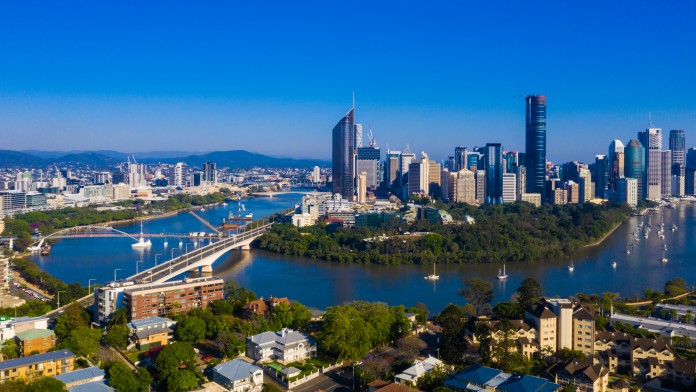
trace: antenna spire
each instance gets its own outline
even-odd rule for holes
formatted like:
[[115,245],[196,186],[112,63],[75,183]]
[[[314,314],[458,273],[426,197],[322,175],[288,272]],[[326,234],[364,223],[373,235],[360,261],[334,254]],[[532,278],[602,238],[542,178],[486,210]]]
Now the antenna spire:
[[353,90],[352,95],[352,107],[354,110],[355,106],[355,94]]
[[652,128],[651,113],[650,111],[649,114],[649,128]]

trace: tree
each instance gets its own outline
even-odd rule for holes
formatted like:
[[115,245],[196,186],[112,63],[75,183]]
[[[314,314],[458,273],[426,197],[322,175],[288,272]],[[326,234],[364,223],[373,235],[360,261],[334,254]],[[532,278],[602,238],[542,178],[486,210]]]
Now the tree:
[[473,278],[465,282],[465,287],[459,290],[459,294],[475,307],[477,314],[481,313],[485,304],[490,304],[494,297],[491,284],[487,281],[477,278]]
[[686,293],[688,290],[685,280],[681,276],[673,279],[666,282],[664,291],[666,296],[672,297],[680,295]]
[[176,336],[178,340],[186,342],[195,343],[199,341],[204,338],[206,331],[206,323],[201,318],[194,316],[190,316],[178,323],[176,330]]
[[195,357],[195,352],[192,345],[186,342],[176,342],[166,346],[162,349],[155,362],[155,367],[162,379],[165,379],[172,374],[176,372],[179,367],[183,364],[190,366],[194,365]]
[[528,278],[522,281],[517,291],[518,296],[517,300],[521,307],[523,311],[529,308],[543,296],[543,290],[542,286],[540,282],[533,278]]
[[258,299],[255,293],[243,287],[236,282],[231,280],[227,280],[225,284],[225,296],[226,300],[232,303],[237,309],[241,309],[245,304],[249,302]]
[[515,302],[503,302],[496,304],[493,308],[493,314],[496,318],[503,319],[521,319],[523,316],[523,310],[519,303]]
[[438,365],[430,371],[424,374],[418,379],[417,384],[418,389],[427,392],[433,392],[437,388],[442,386],[442,384],[449,375],[449,374],[442,366]]
[[371,379],[377,379],[387,375],[386,374],[391,370],[389,363],[383,358],[379,356],[369,353],[362,359],[360,367],[363,373],[367,373]]
[[88,356],[98,351],[100,338],[102,333],[100,329],[93,329],[86,327],[82,327],[73,331],[68,338],[61,343],[60,347],[69,349],[79,356]]
[[435,318],[442,328],[442,341],[440,347],[440,353],[443,359],[448,362],[457,364],[462,362],[462,358],[465,352],[466,348],[464,337],[466,323],[470,317],[462,307],[452,304],[450,304]]
[[268,383],[264,383],[262,387],[262,392],[282,392],[282,390],[275,385],[273,384]]
[[562,348],[556,352],[556,356],[558,360],[564,363],[568,363],[572,361],[579,360],[584,360],[587,358],[586,354],[580,351],[567,348]]
[[78,329],[89,325],[89,315],[84,308],[81,307],[77,302],[73,302],[67,307],[61,315],[57,317],[54,331],[58,337],[64,339],[70,336],[71,332]]
[[492,361],[491,344],[492,339],[491,334],[491,330],[488,325],[483,323],[476,324],[476,329],[474,334],[475,338],[479,341],[479,348],[478,352],[481,358],[481,363],[485,366],[490,366]]
[[356,360],[364,356],[371,349],[371,332],[369,327],[356,308],[352,306],[334,306],[328,308],[323,318],[324,322],[321,330],[318,335],[318,341],[323,350],[340,360]]
[[125,349],[128,344],[129,330],[127,326],[118,324],[111,327],[107,332],[104,340],[106,344],[113,347],[121,349]]
[[118,391],[131,392],[137,392],[141,391],[140,384],[131,370],[124,363],[117,361],[108,369],[109,379],[109,384]]
[[140,388],[140,392],[149,392],[150,390],[150,386],[152,382],[152,377],[146,368],[141,368],[137,371],[137,375],[136,375],[138,383]]
[[218,334],[216,341],[221,352],[228,358],[235,357],[241,353],[245,348],[245,339],[243,335],[236,333],[224,331]]
[[184,392],[192,390],[198,387],[198,380],[194,372],[185,369],[183,370],[177,371],[170,375],[166,380],[167,387],[167,391],[172,392]]
[[122,306],[122,308],[117,309],[113,314],[108,324],[109,326],[120,325],[126,325],[128,320],[128,313],[126,308]]
[[4,344],[1,351],[4,360],[19,358],[19,348],[14,339],[7,339]]
[[21,252],[31,245],[33,241],[31,236],[29,233],[25,232],[20,232],[17,236],[16,240],[14,242],[14,246],[15,250]]
[[290,305],[283,303],[278,303],[272,309],[270,318],[272,329],[280,329],[285,328],[290,326],[293,321],[293,313],[291,312]]
[[38,379],[31,382],[27,385],[26,392],[55,392],[66,391],[65,384],[61,381],[55,378],[51,377],[43,377]]
[[290,308],[292,315],[292,322],[290,327],[295,330],[305,330],[309,324],[312,318],[312,314],[307,307],[296,301],[291,303]]
[[415,358],[419,354],[421,350],[427,347],[426,343],[418,337],[414,336],[407,336],[402,338],[397,341],[397,349],[404,353],[407,358],[411,359]]

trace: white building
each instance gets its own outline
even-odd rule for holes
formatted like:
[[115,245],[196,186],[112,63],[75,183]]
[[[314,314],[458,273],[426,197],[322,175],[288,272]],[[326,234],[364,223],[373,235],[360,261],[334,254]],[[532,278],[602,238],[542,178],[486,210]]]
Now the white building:
[[429,357],[423,360],[416,360],[412,366],[395,376],[395,383],[398,384],[414,387],[417,385],[417,381],[424,375],[439,366],[443,365],[442,361],[433,357]]
[[503,182],[502,195],[503,203],[515,203],[517,196],[517,191],[516,184],[517,186],[516,174],[512,173],[503,173]]
[[573,306],[570,300],[566,299],[553,298],[546,301],[550,306],[553,313],[557,315],[558,319],[557,324],[557,336],[556,349],[559,350],[563,348],[573,349]]
[[[0,290],[9,290],[9,282],[10,268],[9,259],[0,257]],[[1,234],[4,228],[4,223],[0,216],[0,222],[2,222],[2,228],[0,228],[0,232]]]
[[256,366],[241,359],[235,359],[219,364],[213,368],[212,373],[214,382],[222,386],[227,390],[233,392],[256,392],[261,391],[263,382],[263,370]]
[[316,353],[316,344],[313,337],[285,328],[278,332],[264,332],[253,336],[247,339],[246,355],[257,361],[274,360],[283,363],[292,362],[309,358]]
[[178,162],[175,167],[174,172],[174,186],[178,187],[183,188],[185,187],[184,172],[184,165],[186,165],[182,162]]
[[358,175],[357,180],[357,203],[365,203],[367,200],[367,173],[364,171]]
[[24,316],[1,322],[0,323],[0,341],[4,342],[5,340],[13,338],[19,333],[35,329],[48,329],[48,317],[32,317]]

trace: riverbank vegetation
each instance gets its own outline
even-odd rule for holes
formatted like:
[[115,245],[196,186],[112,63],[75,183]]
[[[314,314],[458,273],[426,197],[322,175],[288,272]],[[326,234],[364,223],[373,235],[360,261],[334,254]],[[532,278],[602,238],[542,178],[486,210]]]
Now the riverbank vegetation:
[[66,304],[83,297],[88,294],[88,288],[84,288],[80,283],[76,282],[68,284],[46,272],[41,270],[34,262],[27,258],[21,258],[19,259],[13,259],[12,263],[14,268],[27,282],[31,283],[44,290],[55,297],[49,304],[54,308],[57,304],[57,299],[56,295],[60,290],[61,294],[61,303]]
[[[464,204],[444,207],[458,222],[469,216],[476,220],[473,224],[455,224],[445,225],[418,219],[412,223],[402,223],[393,229],[375,228],[340,228],[322,223],[299,229],[289,224],[277,225],[254,243],[256,247],[278,253],[344,263],[382,264],[483,263],[521,262],[529,263],[568,258],[575,254],[585,245],[599,239],[629,216],[630,210],[627,206],[610,203],[603,205],[589,204],[546,205],[537,208],[527,203],[519,202],[514,204],[494,205],[485,205],[478,208]],[[425,232],[429,233],[421,236],[406,236],[410,233]],[[385,235],[385,240],[370,240]]]

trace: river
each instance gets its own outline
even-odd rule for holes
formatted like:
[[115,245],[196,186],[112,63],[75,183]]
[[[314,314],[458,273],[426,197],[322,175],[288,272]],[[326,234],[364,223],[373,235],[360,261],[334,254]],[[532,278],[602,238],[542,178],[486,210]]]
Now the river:
[[[432,273],[432,266],[405,265],[393,266],[342,264],[274,254],[263,251],[231,251],[213,264],[215,276],[237,281],[261,296],[289,297],[311,307],[321,308],[354,300],[381,301],[409,306],[423,301],[432,312],[440,311],[449,303],[465,303],[457,293],[467,279],[478,277],[493,283],[495,302],[508,301],[524,278],[532,277],[540,281],[548,296],[569,296],[580,292],[587,293],[617,292],[628,297],[642,293],[644,288],[661,290],[667,280],[682,276],[690,286],[695,281],[696,237],[696,204],[683,204],[674,209],[664,209],[651,215],[653,229],[647,240],[641,235],[638,243],[632,234],[642,217],[632,217],[598,246],[590,248],[574,260],[574,271],[567,270],[569,260],[540,264],[510,264],[506,265],[509,278],[502,282],[495,279],[499,265],[463,264],[438,265],[439,281],[425,281],[424,276]],[[87,286],[89,278],[101,283],[113,280],[115,268],[118,279],[154,265],[156,257],[161,262],[177,255],[184,247],[193,248],[192,242],[179,248],[177,241],[170,240],[166,248],[163,239],[153,239],[153,247],[144,251],[133,250],[129,238],[76,238],[61,240],[55,244],[50,256],[32,256],[33,260],[43,269],[66,282],[79,282]],[[188,213],[182,212],[175,216],[145,221],[144,231],[150,233],[184,233],[210,230]],[[299,203],[301,194],[284,194],[271,198],[263,197],[244,200],[245,208],[259,218]],[[198,214],[215,225],[237,208],[236,202],[228,205],[209,208]],[[668,263],[661,263],[664,242],[657,235],[657,226],[664,217]],[[138,222],[116,226],[127,233],[139,233],[140,227]],[[633,242],[635,246],[628,255],[625,250]],[[670,231],[672,222],[676,222],[678,230]],[[611,263],[615,259],[617,266],[612,268]]]

